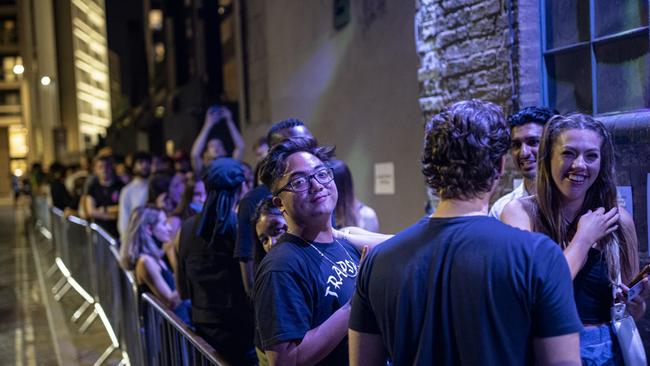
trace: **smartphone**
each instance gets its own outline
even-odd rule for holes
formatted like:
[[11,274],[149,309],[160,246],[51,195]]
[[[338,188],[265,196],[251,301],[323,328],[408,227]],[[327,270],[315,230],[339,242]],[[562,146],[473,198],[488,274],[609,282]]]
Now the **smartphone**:
[[630,283],[627,287],[631,288],[643,279],[646,275],[650,274],[650,264],[648,265],[646,265],[639,273]]

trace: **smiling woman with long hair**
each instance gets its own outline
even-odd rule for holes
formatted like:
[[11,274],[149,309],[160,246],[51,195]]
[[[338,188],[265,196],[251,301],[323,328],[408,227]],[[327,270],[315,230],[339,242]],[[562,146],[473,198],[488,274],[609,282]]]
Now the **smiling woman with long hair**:
[[[501,218],[504,222],[523,229],[546,234],[560,245],[567,259],[574,282],[574,295],[579,315],[585,327],[581,334],[581,355],[584,362],[621,364],[620,351],[610,328],[610,309],[613,303],[612,288],[618,281],[619,273],[623,284],[629,283],[638,271],[638,243],[632,216],[623,208],[618,206],[615,179],[614,150],[610,134],[602,123],[585,114],[572,114],[565,116],[555,116],[549,121],[544,130],[538,153],[537,195],[511,202],[503,211]],[[650,293],[650,286],[646,278],[641,295],[627,304],[627,309],[638,320],[645,312],[645,299]]]

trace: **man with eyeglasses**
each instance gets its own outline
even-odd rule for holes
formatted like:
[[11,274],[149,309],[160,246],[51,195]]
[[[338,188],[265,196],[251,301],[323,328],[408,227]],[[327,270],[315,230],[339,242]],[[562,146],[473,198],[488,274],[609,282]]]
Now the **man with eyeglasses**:
[[349,301],[354,290],[360,256],[360,252],[348,241],[334,237],[331,218],[338,196],[331,169],[327,165],[334,149],[327,147],[318,147],[313,139],[294,138],[278,143],[261,163],[261,179],[273,192],[273,203],[279,208],[287,222],[287,231],[262,261],[256,275],[253,294],[256,322],[262,347],[271,365],[296,365],[309,364],[346,365],[348,361],[346,333],[350,310]]

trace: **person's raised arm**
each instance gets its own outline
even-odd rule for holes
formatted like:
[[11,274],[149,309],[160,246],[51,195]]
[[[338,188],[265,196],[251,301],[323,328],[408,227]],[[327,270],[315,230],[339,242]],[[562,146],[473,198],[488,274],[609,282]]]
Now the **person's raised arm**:
[[203,126],[193,144],[191,151],[191,164],[195,173],[199,174],[203,166],[202,154],[204,149],[211,129],[219,121],[218,107],[210,107],[206,112],[205,118]]
[[235,125],[233,120],[231,111],[226,107],[221,107],[220,112],[221,117],[225,118],[227,127],[229,131],[230,136],[234,145],[234,148],[232,154],[232,158],[239,160],[241,160],[245,147],[245,143],[239,131]]
[[338,344],[343,340],[346,334],[350,312],[350,304],[347,303],[335,312],[324,322],[320,325],[308,331],[300,342],[284,342],[268,347],[265,351],[271,365],[289,365],[293,366],[306,365],[314,365],[322,360],[335,349]]
[[535,365],[540,366],[578,366],[582,365],[580,354],[580,338],[578,332],[559,336],[542,338],[535,338],[533,341]]
[[580,217],[576,233],[568,245],[564,250],[564,254],[568,262],[571,274],[573,280],[586,262],[588,251],[593,245],[605,236],[617,230],[619,217],[618,208],[615,207],[606,213],[603,207],[593,211],[590,210]]
[[358,227],[346,227],[338,230],[333,230],[333,234],[335,238],[347,240],[360,251],[362,250],[364,246],[368,246],[371,249],[383,242],[395,236],[391,234],[384,234],[371,232]]

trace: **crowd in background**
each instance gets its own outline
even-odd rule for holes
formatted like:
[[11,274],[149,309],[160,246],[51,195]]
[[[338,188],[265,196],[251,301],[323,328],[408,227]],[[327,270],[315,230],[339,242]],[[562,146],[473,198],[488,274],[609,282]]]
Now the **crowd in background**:
[[[291,119],[274,124],[267,135],[258,139],[252,148],[255,156],[254,169],[242,159],[244,143],[227,108],[215,106],[207,110],[204,124],[192,147],[189,156],[180,152],[171,157],[140,151],[124,156],[114,155],[110,147],[99,148],[93,157],[72,165],[54,162],[46,169],[34,163],[20,193],[29,194],[29,187],[35,187],[35,194],[47,195],[51,205],[63,211],[65,215],[72,215],[94,222],[119,242],[122,266],[134,273],[140,291],[151,292],[166,304],[174,313],[234,364],[258,364],[258,357],[265,358],[261,349],[254,347],[254,316],[250,298],[255,269],[280,236],[288,229],[280,209],[273,204],[269,188],[261,182],[259,164],[265,157],[269,147],[289,137],[304,136],[313,138],[302,121]],[[333,176],[341,187],[340,192],[342,198],[336,208],[337,218],[332,222],[339,226],[360,226],[376,232],[380,226],[376,213],[356,198],[351,174],[344,162],[338,160],[332,165]],[[209,138],[211,129],[220,122],[227,125],[235,149],[229,154],[220,138]]]
[[[237,365],[292,364],[387,364],[524,364],[622,364],[624,353],[617,342],[610,307],[621,302],[637,320],[645,313],[645,300],[650,294],[648,279],[642,279],[638,297],[626,298],[639,267],[637,238],[630,214],[616,204],[613,147],[609,133],[600,122],[582,114],[563,115],[541,107],[526,108],[506,120],[500,108],[488,102],[468,101],[446,107],[427,124],[422,164],[427,184],[441,199],[433,214],[395,236],[380,234],[377,213],[357,198],[350,170],[344,162],[333,158],[333,147],[320,146],[302,121],[291,118],[277,123],[252,147],[257,157],[254,167],[240,160],[245,144],[225,107],[211,107],[189,155],[154,156],[142,151],[118,158],[107,148],[100,149],[90,163],[68,166],[55,162],[45,172],[39,164],[32,166],[30,186],[48,194],[54,207],[94,222],[119,241],[123,268],[133,271],[140,289],[154,294],[230,362]],[[504,170],[506,152],[510,150],[516,170],[523,176],[523,183],[487,209]],[[225,122],[235,147],[229,155],[220,139],[209,139],[211,128]]]

